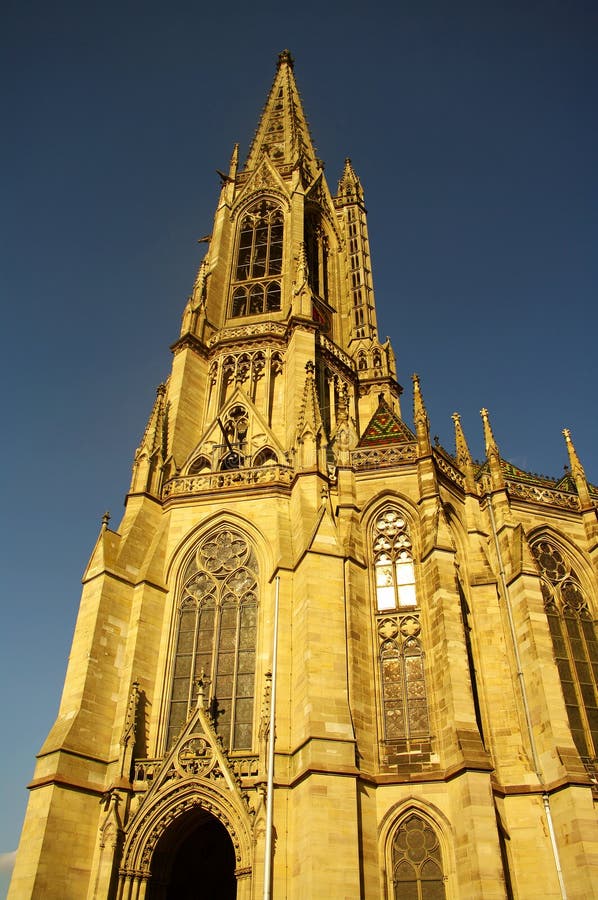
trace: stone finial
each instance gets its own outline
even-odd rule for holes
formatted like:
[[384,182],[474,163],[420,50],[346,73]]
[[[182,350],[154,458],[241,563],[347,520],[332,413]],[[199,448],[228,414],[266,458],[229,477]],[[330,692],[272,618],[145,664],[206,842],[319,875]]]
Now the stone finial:
[[294,69],[294,60],[289,50],[285,49],[278,54],[277,63],[277,70],[283,65],[289,65],[291,69]]
[[104,529],[108,528],[108,525],[111,518],[109,511],[106,511],[103,515],[101,520],[101,524]]

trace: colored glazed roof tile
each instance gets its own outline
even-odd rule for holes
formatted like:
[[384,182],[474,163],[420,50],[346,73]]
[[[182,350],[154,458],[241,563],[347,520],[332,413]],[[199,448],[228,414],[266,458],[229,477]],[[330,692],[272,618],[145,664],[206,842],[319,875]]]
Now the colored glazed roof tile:
[[403,422],[384,400],[380,400],[378,408],[372,417],[359,442],[358,447],[368,447],[379,446],[397,443],[411,442],[415,441],[415,435]]

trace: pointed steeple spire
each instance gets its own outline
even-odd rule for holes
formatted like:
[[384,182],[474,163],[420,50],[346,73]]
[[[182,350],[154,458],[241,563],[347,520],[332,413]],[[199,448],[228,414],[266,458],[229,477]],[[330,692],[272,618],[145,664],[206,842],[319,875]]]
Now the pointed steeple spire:
[[356,201],[363,203],[364,195],[361,183],[352,165],[351,159],[347,157],[345,161],[343,174],[338,184],[338,200],[341,204],[346,203],[352,203]]
[[428,417],[420,387],[419,377],[416,373],[412,377],[414,392],[413,399],[414,421],[416,433],[418,441],[420,455],[425,455],[431,453],[430,433]]
[[569,459],[571,474],[575,482],[582,508],[587,508],[593,505],[590,497],[588,485],[584,469],[580,461],[573,443],[570,430],[566,427],[562,432],[565,439]]
[[272,87],[262,114],[247,160],[244,171],[249,171],[255,168],[263,154],[267,153],[270,159],[277,167],[302,165],[308,178],[313,178],[320,165],[315,152],[293,72],[293,60],[289,50],[279,53],[277,70]]
[[474,468],[473,460],[462,428],[460,416],[456,411],[452,416],[455,430],[455,438],[457,462],[465,474],[465,480],[467,491],[475,491]]
[[495,440],[489,419],[488,409],[483,408],[480,411],[483,423],[486,455],[488,460],[492,485],[493,489],[500,489],[504,488],[504,481],[499,450]]

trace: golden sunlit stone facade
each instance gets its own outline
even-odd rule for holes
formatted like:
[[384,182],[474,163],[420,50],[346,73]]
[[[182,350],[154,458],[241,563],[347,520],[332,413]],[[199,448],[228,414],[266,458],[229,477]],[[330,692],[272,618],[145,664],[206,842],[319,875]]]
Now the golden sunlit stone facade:
[[275,602],[279,596],[271,896],[276,900],[418,898],[578,898],[598,897],[597,749],[598,729],[598,647],[596,643],[598,492],[588,483],[567,431],[568,473],[558,482],[524,473],[501,458],[485,409],[482,413],[488,459],[474,463],[455,414],[456,453],[433,444],[419,382],[414,376],[414,431],[402,418],[394,356],[389,342],[378,339],[363,189],[349,159],[333,196],[312,145],[288,52],[280,54],[275,79],[244,167],[235,150],[221,189],[212,235],[186,307],[169,379],[160,388],[136,456],[123,520],[115,531],[104,522],[88,565],[59,716],[39,754],[10,897],[67,900],[215,897],[254,900],[264,895],[267,775]]

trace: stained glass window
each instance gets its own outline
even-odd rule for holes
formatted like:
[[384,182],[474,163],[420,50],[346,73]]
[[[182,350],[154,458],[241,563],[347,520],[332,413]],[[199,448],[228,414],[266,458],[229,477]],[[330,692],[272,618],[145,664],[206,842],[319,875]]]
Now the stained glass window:
[[252,742],[258,594],[256,558],[245,538],[233,530],[225,529],[201,542],[186,570],[179,610],[178,632],[167,741],[170,746],[184,725],[197,700],[197,682],[203,671],[207,689],[206,694],[216,727],[226,749],[251,749]]
[[543,539],[533,545],[532,549],[542,577],[541,585],[554,654],[560,677],[566,709],[574,743],[582,759],[590,771],[595,771],[598,752],[598,641],[592,616],[578,576],[565,555],[548,540]]
[[396,832],[392,844],[392,874],[395,900],[445,900],[446,894],[445,890],[441,850],[438,837],[431,825],[414,812],[402,822]]
[[429,723],[424,668],[424,660],[421,646],[419,621],[416,616],[379,618],[378,626],[384,729],[385,741],[418,740],[429,737]]

